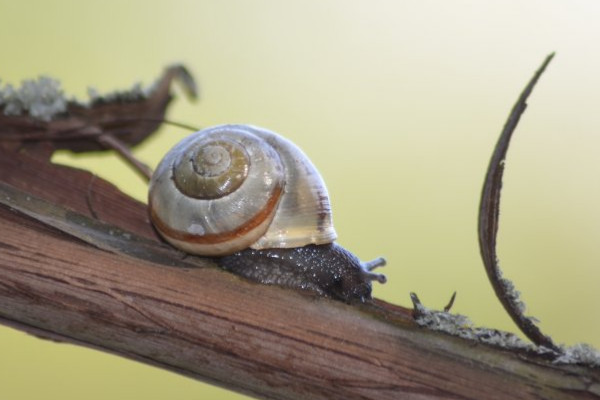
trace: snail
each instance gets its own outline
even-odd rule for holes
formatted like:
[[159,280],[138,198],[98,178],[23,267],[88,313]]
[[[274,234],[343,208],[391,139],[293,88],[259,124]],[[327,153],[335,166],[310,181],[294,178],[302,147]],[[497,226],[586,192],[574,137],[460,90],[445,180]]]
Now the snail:
[[353,254],[334,242],[337,236],[333,226],[329,197],[323,179],[306,155],[292,142],[273,132],[251,125],[220,125],[195,132],[174,146],[160,162],[150,181],[148,204],[151,221],[160,235],[173,246],[188,253],[215,258],[221,268],[255,281],[312,291],[324,296],[346,301],[365,301],[371,298],[371,281],[385,282],[385,276],[371,271],[385,264],[383,257],[363,263]]

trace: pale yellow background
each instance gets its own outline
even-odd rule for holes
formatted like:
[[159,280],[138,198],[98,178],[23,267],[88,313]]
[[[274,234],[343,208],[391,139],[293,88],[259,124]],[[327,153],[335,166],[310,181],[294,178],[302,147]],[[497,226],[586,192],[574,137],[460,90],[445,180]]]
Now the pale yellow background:
[[[170,63],[183,62],[190,68],[202,87],[202,101],[193,105],[180,96],[171,106],[168,118],[201,126],[230,122],[253,123],[281,132],[301,146],[322,172],[330,191],[340,243],[364,259],[386,255],[388,284],[375,286],[375,296],[408,306],[410,290],[418,293],[427,306],[442,307],[455,289],[459,292],[454,311],[469,315],[476,323],[509,330],[514,328],[492,293],[479,258],[476,234],[476,215],[483,176],[495,140],[519,92],[546,55],[557,50],[557,55],[532,97],[508,156],[498,249],[505,272],[522,291],[530,313],[541,319],[541,327],[561,343],[589,342],[600,347],[600,327],[598,282],[600,277],[600,158],[600,3],[596,1],[230,1],[0,1],[0,79],[13,83],[45,73],[61,79],[65,90],[84,98],[88,84],[102,91],[128,87],[138,79],[148,84]],[[91,350],[43,341],[6,328],[0,328],[0,399],[229,399],[242,397],[168,372]],[[146,184],[114,156],[106,154],[81,157],[61,156],[56,159],[92,169],[139,199],[145,199]],[[154,166],[169,147],[189,132],[168,125],[135,152],[141,158]]]

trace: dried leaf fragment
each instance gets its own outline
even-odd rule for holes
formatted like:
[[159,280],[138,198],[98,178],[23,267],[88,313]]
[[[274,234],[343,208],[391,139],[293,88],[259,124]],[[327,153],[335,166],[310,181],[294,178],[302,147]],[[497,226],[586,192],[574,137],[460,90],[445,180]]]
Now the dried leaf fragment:
[[193,99],[197,97],[197,89],[193,78],[184,66],[176,65],[167,68],[162,76],[149,88],[142,88],[139,84],[128,90],[99,95],[92,90],[90,103],[84,103],[74,100],[67,100],[57,81],[47,77],[42,77],[37,80],[25,81],[20,88],[13,88],[10,84],[0,89],[0,146],[13,149],[37,146],[40,142],[49,143],[53,149],[66,149],[78,152],[103,150],[108,147],[98,138],[104,135],[110,135],[129,147],[139,143],[157,129],[164,120],[166,108],[172,98],[170,88],[173,80],[180,81],[187,95]]
[[524,89],[509,115],[494,150],[486,175],[481,198],[478,222],[478,233],[480,250],[485,269],[496,295],[509,315],[522,332],[533,342],[537,345],[558,351],[559,349],[549,336],[544,335],[535,323],[534,319],[523,314],[525,308],[513,283],[502,276],[496,251],[496,241],[499,222],[499,215],[500,197],[502,186],[502,179],[504,168],[504,162],[512,135],[521,117],[527,106],[527,100],[538,80],[554,56],[552,52],[545,60]]

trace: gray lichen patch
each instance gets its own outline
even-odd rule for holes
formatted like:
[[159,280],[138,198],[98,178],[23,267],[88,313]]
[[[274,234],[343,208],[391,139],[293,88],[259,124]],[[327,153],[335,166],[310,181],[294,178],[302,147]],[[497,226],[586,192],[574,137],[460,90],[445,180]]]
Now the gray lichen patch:
[[508,349],[519,349],[534,350],[535,346],[524,341],[514,334],[494,329],[479,327],[475,327],[471,320],[466,316],[459,314],[455,314],[445,311],[440,311],[429,309],[413,299],[415,307],[415,320],[418,325],[424,327],[434,330],[443,332],[466,339],[488,344]]
[[565,347],[561,347],[562,353],[559,357],[554,360],[555,363],[562,364],[579,364],[600,367],[600,351],[588,344],[584,343],[580,343],[572,346]]
[[61,88],[60,82],[47,76],[41,76],[36,80],[24,80],[19,88],[15,88],[9,84],[0,87],[0,107],[5,115],[12,116],[18,116],[26,113],[31,117],[43,121],[48,121],[58,114],[65,112],[67,108],[67,101]]
[[413,300],[415,322],[422,327],[460,337],[465,339],[487,344],[509,350],[524,350],[542,355],[549,355],[553,357],[553,362],[557,364],[576,364],[594,367],[600,367],[600,351],[588,344],[578,344],[571,346],[559,346],[559,352],[542,346],[537,346],[523,340],[513,333],[482,327],[476,327],[470,319],[464,315],[430,309],[422,305],[416,296],[411,295]]
[[103,94],[93,88],[88,88],[89,102],[83,102],[73,98],[67,99],[58,80],[45,76],[41,76],[36,79],[22,81],[20,87],[14,87],[10,84],[0,85],[0,109],[4,115],[11,116],[27,115],[34,119],[47,122],[59,115],[68,111],[68,106],[73,105],[81,107],[90,107],[99,104],[121,102],[134,102],[147,99],[157,87],[157,82],[145,87],[140,83],[136,83],[129,89],[110,92]]
[[524,313],[526,309],[526,305],[521,298],[521,293],[516,288],[513,282],[507,278],[504,277],[502,271],[499,267],[499,263],[497,260],[498,270],[498,278],[502,285],[504,289],[506,295],[512,303],[516,305],[518,309],[521,313]]

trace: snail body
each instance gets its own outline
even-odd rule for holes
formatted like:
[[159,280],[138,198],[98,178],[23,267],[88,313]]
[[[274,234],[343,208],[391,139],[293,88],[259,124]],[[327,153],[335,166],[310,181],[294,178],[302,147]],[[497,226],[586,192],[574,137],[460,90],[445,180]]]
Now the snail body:
[[259,282],[311,290],[320,294],[345,300],[370,298],[372,280],[385,281],[383,275],[372,273],[371,269],[383,264],[382,259],[375,263],[364,264],[348,251],[333,243],[337,236],[333,226],[329,198],[323,179],[305,154],[290,141],[268,130],[248,125],[221,125],[196,132],[175,145],[165,156],[155,171],[150,182],[149,199],[150,218],[159,234],[172,245],[186,252],[204,256],[218,257],[218,264],[225,269]]

